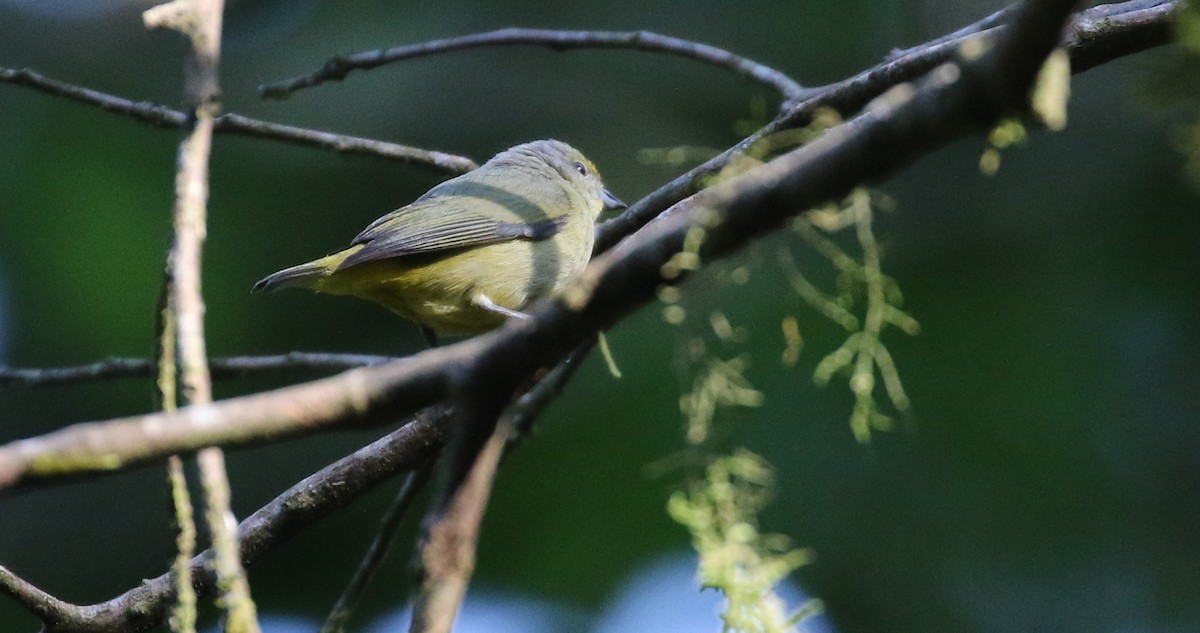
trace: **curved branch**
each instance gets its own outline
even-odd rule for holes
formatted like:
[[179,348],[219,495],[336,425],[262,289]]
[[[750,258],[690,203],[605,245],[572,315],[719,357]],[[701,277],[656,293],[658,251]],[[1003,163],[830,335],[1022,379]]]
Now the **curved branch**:
[[259,87],[260,95],[269,98],[284,98],[299,90],[319,85],[327,81],[342,81],[352,70],[365,70],[404,60],[479,47],[522,45],[546,46],[557,51],[575,48],[621,48],[666,53],[704,62],[731,70],[739,75],[769,86],[778,92],[786,104],[798,99],[806,93],[802,86],[780,71],[714,46],[650,32],[571,31],[539,29],[508,28],[493,31],[335,57],[314,73]]
[[[447,153],[358,137],[343,135],[279,124],[228,113],[217,117],[214,122],[213,133],[235,134],[333,150],[340,153],[369,155],[427,167],[453,174],[463,173],[477,167],[476,163],[468,158]],[[0,81],[30,88],[96,107],[109,112],[126,115],[140,122],[164,128],[183,129],[188,127],[188,115],[184,112],[148,102],[138,102],[50,78],[28,69],[15,69],[0,67]]]
[[[229,378],[261,373],[290,370],[323,371],[341,371],[358,367],[378,365],[397,360],[402,357],[354,354],[305,352],[290,352],[285,354],[264,356],[219,357],[208,360],[213,378]],[[67,385],[86,382],[125,378],[147,378],[155,375],[155,364],[150,359],[111,357],[93,363],[75,366],[47,368],[12,368],[0,366],[0,385],[19,385],[36,388]]]
[[1172,18],[1181,6],[1180,0],[1132,0],[1121,4],[1102,5],[1083,11],[1068,27],[1066,41],[1070,51],[1073,72],[1080,72],[1122,57],[1172,41]]
[[53,621],[60,618],[62,614],[77,611],[79,607],[63,601],[43,591],[0,564],[0,593],[7,595],[43,621]]

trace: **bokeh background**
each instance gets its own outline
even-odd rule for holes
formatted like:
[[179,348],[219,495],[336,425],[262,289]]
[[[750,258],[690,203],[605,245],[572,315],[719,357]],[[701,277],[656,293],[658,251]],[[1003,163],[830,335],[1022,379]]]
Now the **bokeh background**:
[[[876,223],[886,260],[923,332],[887,338],[914,405],[898,428],[858,444],[847,423],[853,401],[843,382],[814,388],[811,369],[844,335],[797,299],[775,263],[778,248],[789,248],[813,278],[829,281],[829,269],[793,235],[779,235],[739,256],[753,274],[742,287],[703,274],[682,288],[690,318],[672,327],[652,305],[624,321],[609,336],[625,377],[614,381],[593,357],[503,471],[486,522],[467,618],[512,631],[718,631],[711,593],[695,601],[687,533],[664,514],[665,500],[684,475],[667,467],[685,446],[677,396],[691,385],[693,367],[682,361],[689,340],[707,335],[709,311],[720,309],[747,335],[740,345],[711,348],[717,355],[750,357],[749,380],[766,395],[762,407],[722,417],[722,444],[746,446],[770,460],[778,470],[777,497],[761,517],[763,527],[817,553],[786,593],[798,604],[800,590],[824,600],[827,610],[816,631],[1194,631],[1200,624],[1200,257],[1200,200],[1174,147],[1183,113],[1155,106],[1144,88],[1170,55],[1160,49],[1076,77],[1068,128],[1005,152],[997,176],[978,173],[982,139],[963,140],[880,185],[898,204]],[[328,56],[509,26],[656,31],[711,43],[775,66],[810,86],[846,77],[888,54],[957,28],[1002,6],[997,1],[481,2],[229,2],[222,79],[227,112],[462,153],[480,159],[522,140],[557,136],[581,148],[600,165],[613,192],[632,202],[681,170],[638,161],[644,147],[727,147],[765,89],[696,62],[640,52],[508,48],[463,52],[382,68],[276,102],[259,101],[256,85],[316,69]],[[152,353],[154,305],[168,239],[176,134],[11,85],[0,85],[0,364],[49,367]],[[217,137],[204,279],[210,352],[216,355],[271,354],[294,349],[403,354],[422,348],[415,328],[368,304],[298,292],[251,297],[250,284],[270,271],[337,249],[371,219],[418,195],[441,177],[421,168],[232,136]],[[159,467],[0,499],[0,562],[64,600],[101,601],[164,571],[171,550],[167,496]],[[183,42],[172,34],[143,32],[139,12],[148,2],[0,0],[0,66],[23,67],[131,99],[178,104]],[[392,482],[270,554],[250,569],[255,596],[277,630],[302,630],[324,614],[352,570],[396,484]],[[0,388],[0,441],[35,435],[75,422],[145,412],[155,402],[150,381],[125,381],[50,389]],[[237,511],[243,517],[307,474],[386,431],[331,433],[229,455]],[[404,546],[368,597],[358,630],[387,630],[407,578]],[[782,367],[780,321],[797,317],[806,346],[796,367]],[[311,377],[283,375],[218,383],[219,398]],[[0,600],[0,631],[33,631],[38,623],[7,600]]]

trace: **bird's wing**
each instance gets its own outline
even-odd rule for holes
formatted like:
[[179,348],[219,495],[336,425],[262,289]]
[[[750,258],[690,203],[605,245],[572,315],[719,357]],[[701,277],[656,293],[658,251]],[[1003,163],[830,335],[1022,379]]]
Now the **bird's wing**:
[[517,239],[540,240],[553,236],[561,229],[566,220],[565,216],[528,223],[503,222],[466,209],[459,205],[448,205],[445,199],[437,200],[420,200],[377,219],[356,237],[351,244],[362,244],[363,248],[346,258],[339,267],[343,268],[371,261],[463,248],[474,247]]

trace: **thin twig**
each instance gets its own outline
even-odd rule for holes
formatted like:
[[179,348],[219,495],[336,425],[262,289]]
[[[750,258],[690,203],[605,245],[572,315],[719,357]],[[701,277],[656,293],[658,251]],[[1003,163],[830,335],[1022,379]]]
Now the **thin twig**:
[[173,507],[173,520],[176,532],[176,551],[172,566],[172,582],[176,592],[176,599],[169,621],[171,629],[176,633],[195,633],[197,617],[197,597],[193,587],[192,569],[190,563],[195,554],[197,535],[194,516],[194,509],[189,491],[182,457],[173,455],[168,458],[167,467],[167,475]]
[[427,531],[426,542],[421,545],[420,558],[423,575],[420,593],[414,603],[410,633],[449,633],[460,608],[474,569],[480,527],[495,480],[496,471],[513,428],[511,419],[502,419],[495,427],[491,435],[474,459],[464,481],[453,490],[444,508],[439,509]]
[[[389,356],[310,352],[290,352],[281,355],[222,357],[212,358],[208,361],[212,378],[219,379],[283,371],[340,371],[360,367],[378,365],[402,358]],[[45,387],[124,378],[147,378],[155,375],[155,364],[148,359],[113,357],[93,363],[76,366],[49,368],[12,368],[0,366],[0,385],[18,385],[30,387]]]
[[953,32],[926,42],[911,48],[893,50],[887,57],[885,61],[892,61],[909,55],[940,46],[951,41],[961,41],[968,36],[977,34],[993,27],[1007,23],[1016,12],[1018,5],[1010,5],[974,23]]
[[[173,0],[144,11],[143,17],[146,29],[172,29],[189,38],[191,46],[185,65],[185,100],[191,113],[189,130],[180,145],[176,177],[174,215],[174,242],[168,256],[166,286],[177,336],[182,389],[189,406],[210,405],[213,396],[208,365],[204,324],[205,307],[201,288],[202,250],[207,231],[207,209],[209,186],[209,166],[215,117],[220,110],[219,68],[224,0]],[[209,446],[196,455],[205,499],[205,517],[215,554],[214,564],[219,590],[218,604],[225,610],[225,630],[229,633],[259,633],[261,629],[242,562],[236,532],[237,522],[231,508],[231,494],[222,448]]]
[[346,623],[352,615],[365,590],[391,550],[392,543],[403,520],[416,497],[429,481],[435,462],[432,458],[419,469],[409,474],[381,520],[374,538],[369,546],[353,576],[337,600],[320,629],[320,633],[342,633]]
[[558,395],[596,343],[596,337],[590,337],[577,346],[506,409],[481,447],[472,447],[471,427],[489,422],[492,412],[486,408],[476,409],[466,401],[458,410],[470,412],[459,417],[459,431],[447,462],[447,488],[428,512],[426,538],[420,549],[422,586],[413,608],[412,633],[448,633],[460,608],[473,573],[480,526],[502,457],[525,437],[541,411]]
[[[370,139],[296,127],[254,119],[233,113],[217,116],[213,125],[213,133],[232,134],[274,140],[300,145],[328,149],[339,153],[368,155],[431,168],[451,174],[464,173],[478,166],[472,159],[452,154]],[[189,116],[184,112],[158,104],[134,101],[50,78],[28,69],[16,69],[0,67],[0,81],[30,88],[85,104],[96,106],[106,111],[128,116],[140,122],[171,129],[186,129],[189,125]]]
[[[167,458],[167,476],[173,511],[173,523],[176,533],[176,549],[172,569],[177,597],[168,623],[174,633],[195,633],[197,618],[197,599],[193,588],[190,561],[195,553],[197,534],[194,518],[194,510],[182,459],[178,454]],[[158,350],[157,384],[161,410],[174,412],[177,408],[177,380],[175,309],[173,302],[173,275],[168,272],[164,277],[156,312],[156,338]]]
[[513,420],[512,429],[506,451],[513,449],[530,434],[534,423],[541,413],[562,391],[596,344],[597,338],[591,338],[582,343],[538,380],[536,384],[514,402],[509,411]]
[[538,29],[508,28],[493,31],[335,57],[314,73],[260,87],[261,96],[272,98],[284,98],[299,90],[334,80],[342,80],[352,70],[364,70],[399,61],[449,52],[481,47],[520,45],[545,46],[557,51],[578,48],[622,48],[672,54],[726,68],[739,75],[767,85],[777,91],[786,103],[799,99],[805,92],[804,88],[781,71],[710,45],[645,31],[629,32],[573,31]]

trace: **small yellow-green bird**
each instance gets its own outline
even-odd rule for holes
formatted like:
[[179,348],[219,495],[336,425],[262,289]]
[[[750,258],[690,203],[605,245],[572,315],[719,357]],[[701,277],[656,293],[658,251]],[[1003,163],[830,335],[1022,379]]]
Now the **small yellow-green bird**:
[[355,296],[375,302],[418,324],[432,344],[438,335],[467,336],[499,327],[506,317],[526,318],[525,309],[538,300],[555,295],[582,272],[592,253],[595,221],[602,211],[626,206],[606,189],[593,163],[571,146],[556,140],[539,140],[515,146],[498,154],[477,169],[437,185],[410,204],[382,216],[363,230],[345,250],[275,273],[255,283],[254,290],[267,292],[284,287],[300,287],[324,293]]

